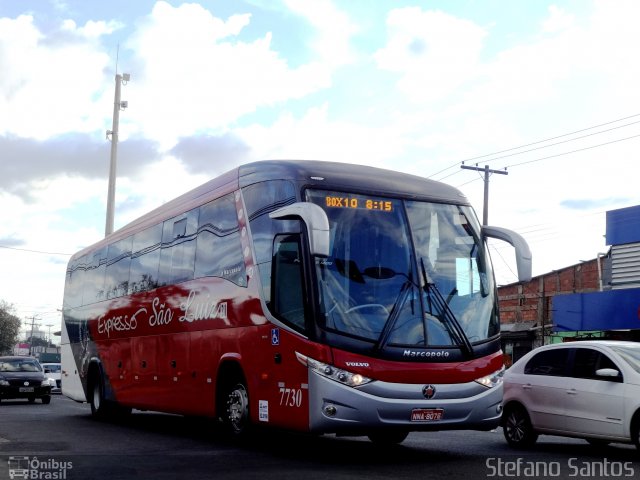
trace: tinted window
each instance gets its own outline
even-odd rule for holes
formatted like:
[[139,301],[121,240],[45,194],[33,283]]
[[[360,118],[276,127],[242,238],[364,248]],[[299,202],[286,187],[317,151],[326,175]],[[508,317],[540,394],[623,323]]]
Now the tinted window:
[[633,347],[616,345],[609,347],[615,352],[630,366],[637,372],[640,373],[640,346],[636,347],[636,346]]
[[131,260],[131,255],[132,237],[128,237],[109,245],[108,249],[105,282],[106,295],[108,299],[119,297],[128,294],[129,276],[129,272]]
[[85,273],[86,272],[87,256],[83,256],[69,263],[66,274],[64,305],[67,308],[73,308],[82,305]]
[[91,254],[87,255],[88,263],[84,280],[85,284],[83,296],[83,304],[89,304],[106,299],[106,295],[104,283],[107,260],[107,247],[105,246]]
[[164,222],[162,236],[162,245],[160,257],[159,282],[162,285],[177,283],[192,279],[194,275],[195,253],[198,218],[198,208],[177,216]]
[[246,278],[238,225],[238,218],[235,205],[234,194],[230,194],[200,207],[198,231],[196,246],[196,262],[195,277],[212,276],[225,278],[241,286],[246,286]]
[[561,349],[554,349],[542,351],[535,355],[526,365],[524,371],[525,374],[538,375],[564,376],[568,358],[569,348],[563,348]]
[[162,224],[159,224],[135,234],[133,238],[130,274],[129,293],[134,293],[153,289],[158,286],[158,275],[160,256],[160,249],[162,238]]
[[270,298],[270,283],[271,263],[273,239],[276,233],[299,233],[299,221],[271,220],[267,214],[281,207],[294,203],[296,199],[295,190],[292,183],[282,180],[259,183],[243,188],[243,194],[249,220],[253,243],[256,256],[256,263],[258,267],[264,292],[264,297],[267,302]]
[[579,378],[614,381],[622,378],[620,377],[601,377],[596,375],[596,371],[605,368],[619,370],[619,369],[608,356],[594,349],[582,348],[577,348],[576,351],[573,365],[572,376]]
[[281,235],[276,237],[274,244],[274,274],[272,290],[273,297],[270,306],[271,310],[276,316],[299,330],[303,330],[305,326],[302,260],[300,254],[300,246],[299,235]]

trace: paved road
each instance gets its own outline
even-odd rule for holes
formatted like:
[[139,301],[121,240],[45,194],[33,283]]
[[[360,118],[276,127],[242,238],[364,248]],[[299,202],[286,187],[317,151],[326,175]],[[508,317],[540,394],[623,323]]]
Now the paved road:
[[544,478],[640,478],[640,456],[632,446],[620,445],[597,449],[583,441],[543,436],[535,447],[526,451],[513,451],[506,445],[501,432],[452,432],[412,433],[402,445],[389,448],[379,447],[362,438],[320,437],[264,431],[242,445],[226,439],[212,421],[148,412],[135,412],[127,420],[115,423],[98,422],[90,418],[88,405],[79,404],[57,395],[48,406],[18,401],[5,401],[0,404],[0,480],[9,479],[9,468],[28,464],[30,478],[58,478],[73,480],[96,479],[270,479],[302,479],[405,478],[409,479]]

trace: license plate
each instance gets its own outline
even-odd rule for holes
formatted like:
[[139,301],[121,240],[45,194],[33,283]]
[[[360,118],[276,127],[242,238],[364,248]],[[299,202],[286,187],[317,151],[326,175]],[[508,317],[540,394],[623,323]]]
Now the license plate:
[[34,392],[34,387],[19,387],[19,392]]
[[411,415],[411,422],[426,422],[437,421],[442,419],[444,414],[444,409],[413,409]]

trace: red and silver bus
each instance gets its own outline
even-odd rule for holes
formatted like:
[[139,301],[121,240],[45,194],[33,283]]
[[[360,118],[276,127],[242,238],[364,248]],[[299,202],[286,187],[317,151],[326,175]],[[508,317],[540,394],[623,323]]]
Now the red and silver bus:
[[496,237],[514,244],[520,280],[531,277],[531,256],[525,240],[513,231],[480,225],[467,199],[456,188],[416,176],[364,166],[314,161],[264,161],[241,166],[165,204],[71,257],[66,274],[62,333],[63,393],[76,401],[89,402],[96,417],[138,409],[217,418],[237,435],[258,424],[300,431],[368,436],[375,441],[400,442],[410,431],[496,428],[501,414],[503,358],[500,345],[500,325],[495,283],[485,238]]

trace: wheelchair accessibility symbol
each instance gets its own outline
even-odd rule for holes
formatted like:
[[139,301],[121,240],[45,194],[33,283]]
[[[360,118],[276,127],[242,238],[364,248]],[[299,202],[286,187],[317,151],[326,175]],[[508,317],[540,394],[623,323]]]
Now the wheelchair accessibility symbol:
[[272,328],[271,331],[271,342],[273,346],[279,345],[279,337],[280,337],[278,328]]

